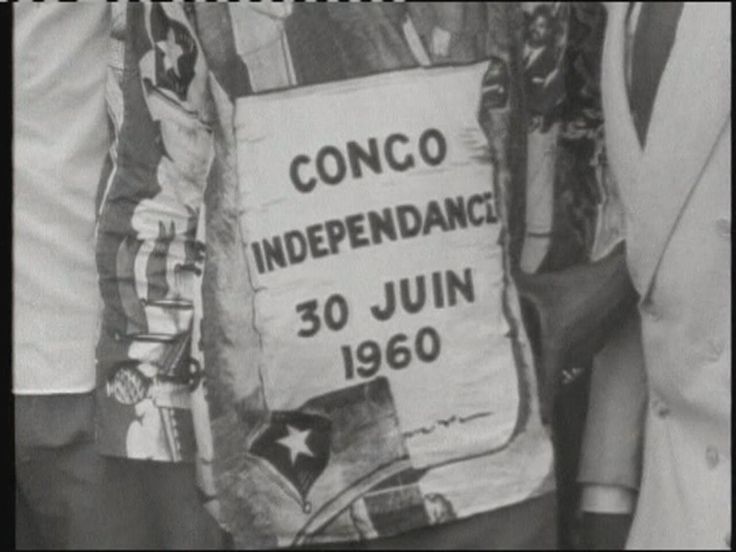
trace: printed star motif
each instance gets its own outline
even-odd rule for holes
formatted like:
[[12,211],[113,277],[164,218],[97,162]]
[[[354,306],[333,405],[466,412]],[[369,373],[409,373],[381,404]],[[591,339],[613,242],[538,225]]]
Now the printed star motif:
[[163,60],[165,70],[173,69],[174,73],[179,77],[178,62],[184,52],[181,46],[177,43],[175,34],[172,28],[169,28],[167,32],[166,40],[157,41],[156,46],[163,52],[164,56]]
[[311,432],[311,430],[300,431],[287,424],[288,435],[282,438],[277,440],[277,443],[289,449],[290,458],[292,464],[295,464],[299,454],[303,454],[307,456],[314,457],[314,454],[307,444],[306,440]]

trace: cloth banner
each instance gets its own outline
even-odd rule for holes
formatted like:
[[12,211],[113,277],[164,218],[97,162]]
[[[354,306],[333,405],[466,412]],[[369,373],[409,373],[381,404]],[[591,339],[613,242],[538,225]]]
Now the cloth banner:
[[[380,536],[483,511],[509,500],[509,496],[482,496],[484,483],[469,487],[468,471],[479,470],[483,460],[506,449],[529,408],[529,393],[522,392],[520,363],[530,366],[528,347],[519,345],[520,325],[515,294],[508,282],[501,220],[486,137],[477,122],[482,80],[487,62],[459,67],[420,68],[238,98],[235,111],[238,174],[242,201],[241,226],[253,293],[253,323],[260,345],[246,369],[258,372],[267,413],[259,429],[251,434],[237,480],[239,496],[258,496],[254,523],[265,533],[276,535],[279,545]],[[506,494],[530,494],[548,472],[549,454],[538,453],[538,473],[527,473],[521,486]],[[224,504],[224,518],[236,517]]]

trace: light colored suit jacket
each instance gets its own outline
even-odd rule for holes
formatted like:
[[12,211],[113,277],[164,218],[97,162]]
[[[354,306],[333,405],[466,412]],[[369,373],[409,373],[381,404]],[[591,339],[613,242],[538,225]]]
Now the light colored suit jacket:
[[635,287],[640,294],[641,338],[649,395],[646,417],[642,481],[628,548],[725,548],[730,545],[731,509],[731,286],[731,110],[730,3],[686,3],[677,30],[674,45],[658,89],[644,150],[640,147],[630,113],[624,76],[624,41],[625,2],[610,13],[603,59],[602,83],[608,153],[626,212],[627,260]]

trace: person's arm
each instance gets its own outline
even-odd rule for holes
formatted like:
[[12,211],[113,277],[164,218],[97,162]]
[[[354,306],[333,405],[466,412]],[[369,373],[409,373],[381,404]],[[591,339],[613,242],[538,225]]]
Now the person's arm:
[[101,336],[97,351],[100,396],[100,442],[103,452],[134,458],[169,461],[192,460],[195,451],[191,422],[189,389],[195,375],[190,355],[195,277],[203,262],[203,247],[195,241],[199,212],[213,155],[212,118],[208,96],[207,68],[195,31],[183,4],[130,4],[126,15],[125,56],[122,80],[107,93],[123,102],[122,116],[115,142],[115,165],[107,180],[97,230],[97,261],[104,308]]
[[[626,263],[625,243],[620,243],[605,257],[583,265],[576,265],[561,271],[541,274],[525,274],[519,271],[515,276],[520,296],[531,304],[536,312],[540,329],[537,354],[541,372],[540,381],[543,417],[548,418],[560,388],[560,378],[562,370],[571,365],[585,365],[606,343],[610,334],[635,310],[638,296],[633,286]],[[542,92],[553,96],[560,92],[551,87]],[[565,75],[558,75],[558,85],[564,84]]]
[[606,346],[595,358],[590,387],[589,404],[582,444],[578,481],[581,486],[580,508],[582,516],[581,535],[585,549],[623,549],[628,533],[640,483],[646,396],[646,382],[638,313],[634,313],[617,331],[612,333]]
[[487,137],[504,218],[508,222],[511,271],[521,297],[529,302],[537,312],[541,329],[537,359],[540,366],[540,395],[543,420],[548,420],[559,387],[562,369],[572,365],[583,364],[603,346],[610,331],[635,308],[637,296],[629,278],[623,245],[615,249],[605,258],[595,263],[573,267],[564,271],[541,274],[524,274],[519,270],[518,252],[524,229],[523,201],[518,196],[524,192],[524,168],[527,152],[523,81],[520,77],[523,19],[519,4],[489,3],[487,7],[490,63],[484,78],[479,119]]

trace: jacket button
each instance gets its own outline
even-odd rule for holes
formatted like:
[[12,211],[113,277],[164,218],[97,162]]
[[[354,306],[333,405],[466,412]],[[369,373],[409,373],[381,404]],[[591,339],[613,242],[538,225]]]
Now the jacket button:
[[646,316],[655,321],[661,319],[661,313],[658,307],[650,300],[648,299],[643,302],[641,306],[641,310]]
[[714,362],[718,360],[722,355],[725,349],[725,340],[721,339],[708,339],[706,347],[706,352],[705,356],[708,361]]
[[731,221],[726,218],[720,218],[716,220],[716,229],[718,234],[722,237],[727,239],[731,239]]
[[707,464],[710,469],[714,469],[718,465],[720,458],[719,453],[717,448],[713,446],[708,446],[706,449],[706,460]]
[[652,408],[656,415],[660,418],[666,418],[670,414],[670,410],[668,406],[662,401],[654,397],[651,404]]

